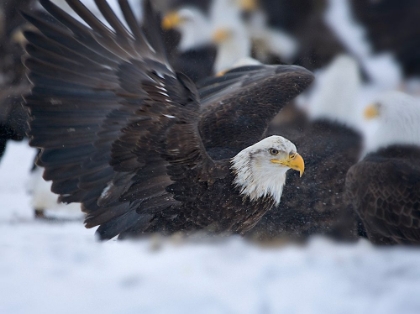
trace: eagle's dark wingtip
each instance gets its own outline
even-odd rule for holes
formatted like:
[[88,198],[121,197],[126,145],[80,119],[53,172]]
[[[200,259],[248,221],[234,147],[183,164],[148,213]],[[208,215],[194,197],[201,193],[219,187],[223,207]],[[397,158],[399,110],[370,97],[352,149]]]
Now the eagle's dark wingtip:
[[295,65],[280,65],[276,71],[276,73],[294,73],[300,77],[303,81],[308,82],[312,82],[315,78],[314,74],[309,70],[301,66]]
[[303,67],[295,65],[290,65],[286,66],[280,66],[276,73],[284,73],[289,81],[289,82],[294,84],[296,92],[299,94],[305,90],[311,85],[315,78],[313,73],[307,69]]

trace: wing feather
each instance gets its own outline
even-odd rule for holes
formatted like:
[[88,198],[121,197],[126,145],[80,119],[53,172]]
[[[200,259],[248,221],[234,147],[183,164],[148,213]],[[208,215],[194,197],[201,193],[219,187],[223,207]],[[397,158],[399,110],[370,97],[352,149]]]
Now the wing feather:
[[[312,81],[313,75],[302,68],[289,66],[249,68],[231,71],[222,81],[215,79],[202,88],[203,108],[199,105],[200,93],[190,79],[174,71],[166,57],[160,26],[160,17],[152,8],[150,1],[144,1],[142,26],[137,22],[127,0],[118,0],[128,29],[124,26],[104,0],[94,0],[110,27],[94,15],[78,0],[65,0],[86,24],[80,22],[48,0],[39,1],[54,19],[45,19],[38,13],[24,13],[25,18],[40,30],[24,33],[29,43],[25,63],[30,71],[28,76],[33,85],[32,94],[25,98],[31,114],[30,129],[31,145],[41,148],[38,163],[45,168],[44,178],[53,181],[52,191],[60,195],[61,202],[82,202],[82,210],[87,214],[85,222],[87,227],[99,226],[97,232],[101,238],[108,239],[118,235],[122,237],[154,231],[171,232],[193,226],[205,227],[221,218],[220,230],[248,230],[264,210],[245,213],[245,223],[235,220],[242,199],[223,195],[223,206],[211,211],[202,211],[213,197],[206,192],[210,187],[219,194],[232,180],[228,159],[217,161],[211,159],[206,150],[208,144],[225,147],[234,143],[234,149],[240,149],[259,140],[272,117],[280,110],[283,104],[301,92]],[[203,142],[201,134],[207,134]]]
[[219,175],[213,162],[206,153],[197,130],[198,112],[198,93],[194,84],[187,78],[174,72],[166,59],[164,47],[160,37],[159,18],[153,10],[149,1],[144,4],[144,26],[138,24],[127,1],[119,0],[122,11],[130,30],[126,29],[105,1],[95,0],[96,4],[112,28],[107,27],[78,0],[67,0],[68,4],[84,21],[88,26],[81,23],[47,0],[40,0],[41,5],[57,20],[44,19],[35,13],[24,13],[25,18],[41,31],[27,31],[25,35],[29,42],[25,64],[30,71],[28,76],[33,85],[32,94],[25,98],[31,114],[30,131],[31,145],[42,148],[37,163],[45,168],[44,178],[53,181],[52,191],[60,195],[60,200],[66,202],[81,202],[83,211],[87,213],[85,223],[87,227],[100,226],[97,231],[101,238],[111,238],[117,235],[124,236],[145,231],[157,215],[168,217],[172,216],[161,212],[170,209],[171,214],[180,204],[176,195],[167,188],[175,183],[167,172],[178,173],[181,166],[185,176],[191,176],[190,184],[196,180],[214,180],[214,174]]
[[201,98],[202,109],[199,127],[200,132],[203,136],[203,141],[206,149],[230,149],[234,154],[262,139],[269,123],[280,110],[291,100],[301,93],[313,80],[313,74],[300,66],[276,65],[258,65],[241,67],[228,72],[223,76],[210,79],[200,85],[199,93]]

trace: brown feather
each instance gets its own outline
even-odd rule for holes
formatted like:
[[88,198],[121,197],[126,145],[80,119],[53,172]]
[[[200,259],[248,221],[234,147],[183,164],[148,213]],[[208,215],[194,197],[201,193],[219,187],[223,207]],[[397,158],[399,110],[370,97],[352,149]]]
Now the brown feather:
[[420,244],[420,148],[412,146],[399,146],[393,145],[370,154],[350,169],[346,179],[346,187],[347,199],[352,208],[357,212],[364,224],[369,238],[374,244]]

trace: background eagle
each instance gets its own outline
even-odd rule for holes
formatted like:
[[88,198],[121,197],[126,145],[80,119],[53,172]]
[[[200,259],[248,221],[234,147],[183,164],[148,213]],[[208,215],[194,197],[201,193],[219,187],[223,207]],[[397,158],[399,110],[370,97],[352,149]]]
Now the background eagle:
[[387,92],[372,105],[366,108],[365,114],[367,118],[377,120],[377,129],[366,140],[365,157],[349,169],[346,179],[346,186],[347,200],[350,205],[359,215],[366,229],[369,240],[377,244],[420,244],[420,124],[420,106],[417,100],[410,96],[399,92]]
[[149,1],[144,2],[143,25],[139,26],[127,0],[119,1],[125,24],[115,14],[105,1],[96,1],[98,8],[111,28],[102,23],[78,0],[66,1],[87,25],[78,21],[47,0],[40,0],[41,5],[52,15],[49,19],[41,18],[36,14],[24,13],[25,18],[40,30],[24,32],[28,42],[25,64],[30,71],[29,78],[33,85],[32,93],[25,98],[30,112],[30,129],[31,145],[42,149],[37,163],[45,168],[44,178],[53,181],[52,191],[59,194],[62,202],[80,202],[86,214],[86,227],[100,226],[97,232],[101,238],[121,237],[156,231],[166,233],[204,229],[211,231],[243,233],[253,227],[269,208],[279,203],[286,171],[291,168],[303,172],[304,164],[294,144],[278,135],[261,140],[269,122],[287,101],[291,100],[309,85],[313,79],[312,73],[302,68],[294,66],[256,66],[234,70],[224,77],[207,82],[200,90],[183,74],[174,72],[167,60],[160,34],[160,19],[153,10]]

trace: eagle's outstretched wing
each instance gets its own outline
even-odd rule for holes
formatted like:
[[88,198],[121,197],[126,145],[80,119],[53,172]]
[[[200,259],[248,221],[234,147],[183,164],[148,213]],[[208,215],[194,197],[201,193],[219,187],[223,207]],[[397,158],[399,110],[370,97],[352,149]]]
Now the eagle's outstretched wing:
[[198,93],[193,83],[186,77],[173,71],[167,60],[160,37],[159,18],[152,9],[149,1],[144,1],[144,11],[143,25],[139,26],[127,0],[118,0],[128,28],[118,19],[105,0],[94,1],[111,28],[102,23],[78,0],[67,1],[70,6],[85,23],[80,22],[47,0],[39,0],[42,5],[56,21],[52,22],[29,13],[24,13],[25,18],[40,31],[26,31],[28,57],[25,61],[33,87],[31,95],[25,98],[31,114],[30,129],[31,145],[43,149],[37,163],[45,168],[44,178],[53,181],[52,191],[60,195],[60,199],[65,202],[81,202],[83,211],[87,212],[86,225],[90,227],[100,225],[98,232],[101,238],[109,238],[148,228],[155,214],[166,208],[177,206],[182,198],[182,185],[186,182],[210,181],[224,174],[207,155],[197,131],[198,111]]

